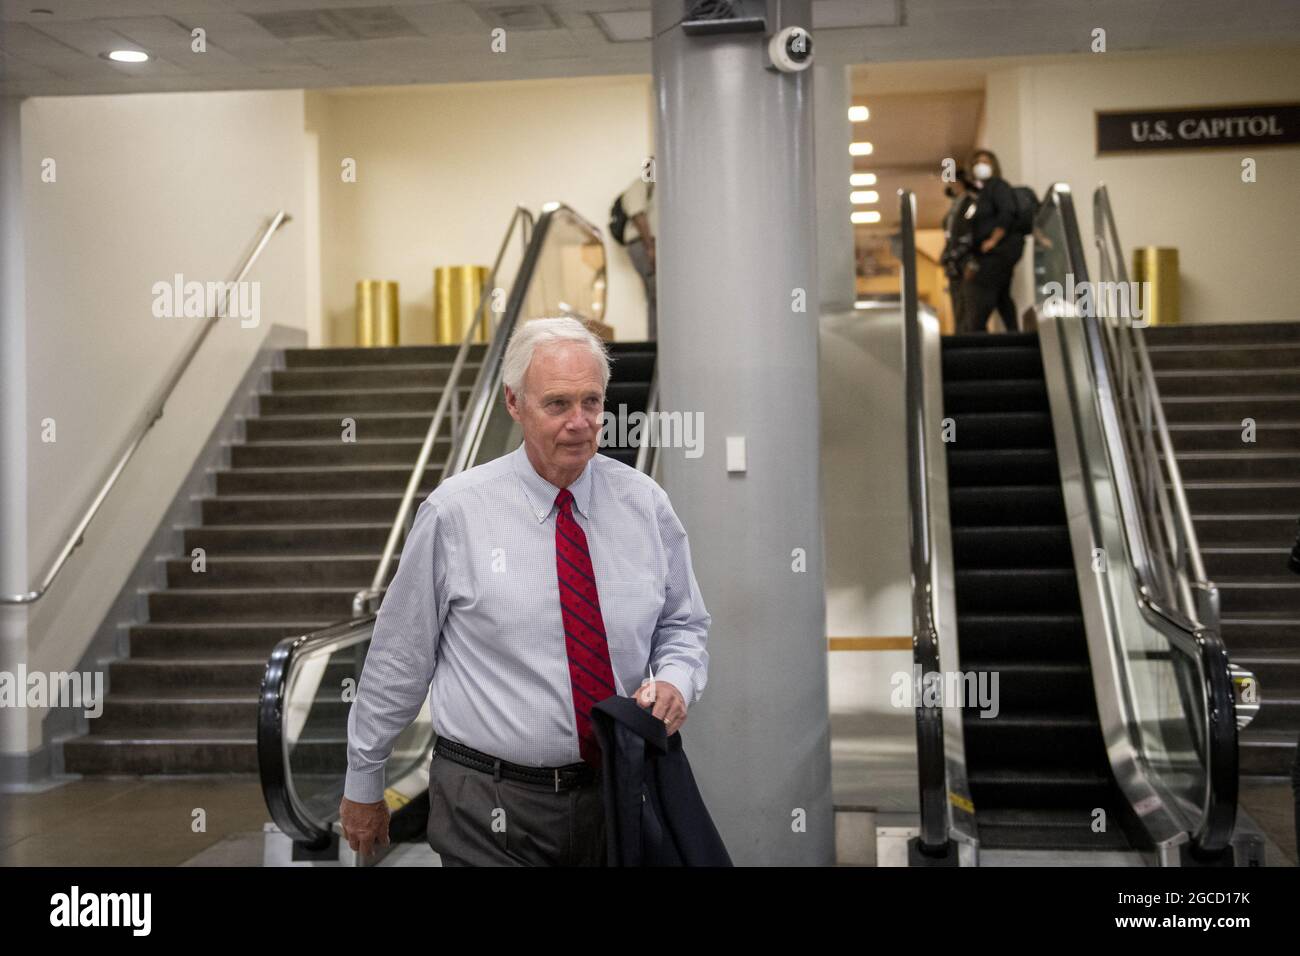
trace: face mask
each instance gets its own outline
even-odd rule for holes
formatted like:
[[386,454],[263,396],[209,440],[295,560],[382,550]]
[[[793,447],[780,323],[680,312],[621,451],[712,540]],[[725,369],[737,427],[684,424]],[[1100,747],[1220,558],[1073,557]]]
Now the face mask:
[[993,171],[990,164],[981,162],[974,165],[973,170],[974,175],[980,180],[985,181],[992,177]]

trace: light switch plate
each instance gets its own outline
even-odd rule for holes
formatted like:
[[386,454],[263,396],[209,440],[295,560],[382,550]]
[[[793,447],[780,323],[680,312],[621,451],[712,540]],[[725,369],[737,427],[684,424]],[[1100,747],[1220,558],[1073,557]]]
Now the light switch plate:
[[726,465],[728,473],[744,473],[746,469],[746,441],[745,436],[726,436]]

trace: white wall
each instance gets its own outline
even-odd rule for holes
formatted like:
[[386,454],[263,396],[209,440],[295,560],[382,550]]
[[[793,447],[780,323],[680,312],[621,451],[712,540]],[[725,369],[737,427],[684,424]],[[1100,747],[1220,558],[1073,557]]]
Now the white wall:
[[[280,207],[299,217],[303,210],[303,95],[300,91],[38,98],[23,103],[21,122],[26,239],[27,446],[29,565],[32,578],[44,572],[202,320],[154,318],[152,286],[177,274],[201,281],[227,279],[267,220]],[[72,670],[272,324],[304,326],[305,248],[300,220],[280,230],[250,278],[261,281],[260,325],[244,329],[235,318],[220,321],[159,420],[86,535],[85,543],[32,615],[27,636],[28,669]],[[0,744],[9,753],[39,744],[39,725],[33,717]],[[56,181],[41,181],[42,161],[55,160]],[[45,419],[55,422],[56,442],[41,440]]]
[[[1092,248],[1092,191],[1100,180],[1107,184],[1129,263],[1134,246],[1177,246],[1180,255],[1182,322],[1189,323],[1300,320],[1289,267],[1300,215],[1300,147],[1236,148],[1096,157],[1094,111],[1154,107],[1191,107],[1300,100],[1299,49],[1272,49],[1240,52],[1167,55],[1156,53],[1087,55],[1065,63],[1016,66],[989,74],[986,98],[986,144],[999,153],[1007,179],[1042,190],[1058,179],[1072,185],[1086,247]],[[1021,310],[1031,302],[1032,279],[1028,252],[1018,268],[1016,299]],[[1249,185],[1241,181],[1241,160],[1249,155],[1258,161],[1258,182]]]
[[[321,258],[324,344],[345,345],[354,343],[355,281],[364,278],[396,279],[400,284],[403,344],[433,342],[433,269],[438,265],[491,264],[515,204],[524,204],[536,213],[546,201],[563,201],[604,231],[611,202],[639,173],[643,159],[653,151],[649,76],[445,85],[308,95],[310,116],[320,135]],[[610,299],[607,317],[621,341],[645,336],[645,303],[641,283],[622,248],[606,239]],[[343,183],[340,163],[349,156],[357,161],[357,182]]]

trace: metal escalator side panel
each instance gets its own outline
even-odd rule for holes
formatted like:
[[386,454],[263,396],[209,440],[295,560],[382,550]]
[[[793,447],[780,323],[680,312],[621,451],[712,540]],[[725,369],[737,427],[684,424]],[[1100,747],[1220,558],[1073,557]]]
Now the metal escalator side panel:
[[938,707],[928,704],[925,691],[932,679],[943,683],[942,673],[960,671],[956,629],[956,608],[945,444],[942,437],[943,400],[941,339],[937,317],[918,302],[915,268],[915,200],[908,190],[900,190],[902,291],[907,430],[913,632],[913,702],[917,721],[918,777],[922,830],[914,860],[941,853],[963,865],[975,865],[978,858],[978,833],[966,769],[961,703],[942,699]]
[[1066,340],[1072,330],[1053,315],[1041,314],[1038,325],[1062,489],[1099,718],[1109,763],[1119,790],[1141,824],[1162,866],[1175,864],[1179,846],[1189,841],[1184,812],[1177,809],[1177,799],[1147,771],[1132,727],[1146,715],[1132,714],[1125,671],[1122,633],[1141,634],[1147,627],[1130,589],[1123,586],[1129,574],[1121,524],[1105,461],[1104,444],[1095,414],[1090,415],[1091,394],[1077,348],[1070,349]]

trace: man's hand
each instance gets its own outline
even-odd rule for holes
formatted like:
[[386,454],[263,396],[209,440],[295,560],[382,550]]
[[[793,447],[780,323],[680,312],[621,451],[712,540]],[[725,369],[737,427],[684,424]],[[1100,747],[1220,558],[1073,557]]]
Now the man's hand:
[[672,684],[664,681],[651,682],[646,680],[634,696],[637,703],[644,708],[653,707],[652,713],[654,717],[665,721],[668,735],[675,733],[686,722],[687,708],[680,691]]
[[375,803],[358,803],[343,797],[339,810],[343,836],[352,850],[364,856],[371,855],[375,846],[384,846],[390,843],[389,834],[390,812],[385,801],[381,800]]

